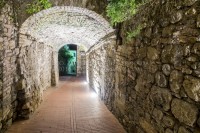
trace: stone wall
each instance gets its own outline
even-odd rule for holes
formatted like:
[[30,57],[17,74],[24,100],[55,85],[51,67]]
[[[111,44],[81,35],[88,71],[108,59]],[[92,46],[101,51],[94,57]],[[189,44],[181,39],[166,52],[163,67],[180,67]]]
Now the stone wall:
[[94,89],[99,96],[109,108],[110,109],[112,109],[113,105],[114,98],[112,94],[115,87],[115,46],[115,41],[113,38],[109,38],[107,39],[106,39],[100,43],[91,48],[87,53],[86,57],[87,61],[87,68],[86,66],[87,72],[87,80],[89,83],[90,87]]
[[[58,81],[57,56],[57,52],[53,51],[53,47],[37,42],[35,39],[25,35],[21,35],[20,44],[18,41],[18,37],[17,33],[18,31],[17,24],[15,21],[16,15],[13,9],[12,3],[9,4],[11,5],[7,5],[1,9],[0,16],[0,132],[4,132],[12,123],[16,118],[28,118],[31,114],[38,106],[42,99],[43,90],[52,85],[56,85]],[[23,43],[23,37],[27,41]]]
[[[200,116],[199,112],[200,106],[200,77],[199,73],[200,67],[200,53],[199,55],[200,47],[200,0],[186,0],[182,1],[168,0],[162,1],[154,0],[152,4],[147,4],[141,7],[137,15],[130,20],[123,23],[120,34],[122,40],[122,44],[116,46],[112,44],[107,45],[105,44],[93,50],[91,49],[87,55],[87,64],[88,80],[92,88],[94,88],[101,98],[122,124],[127,131],[131,133],[200,133]],[[127,39],[127,32],[134,32],[139,24],[143,27],[139,34],[131,39]],[[116,51],[111,52],[109,47],[116,47]]]
[[16,105],[15,107],[16,101],[16,93],[15,87],[14,85],[16,79],[17,81],[16,70],[17,68],[15,64],[16,60],[16,56],[19,52],[19,49],[14,49],[17,45],[16,40],[17,42],[17,30],[15,21],[14,17],[15,15],[12,6],[11,6],[7,4],[1,9],[0,18],[0,69],[0,118],[0,131],[6,129],[12,123],[12,119],[15,119]]
[[81,46],[77,46],[77,76],[86,76],[86,51],[84,47],[85,46],[79,45]]
[[[126,22],[122,26],[121,35],[123,44],[118,47],[116,55],[116,71],[115,106],[113,111],[128,132],[133,132],[144,133],[142,132],[155,133],[157,132],[162,133],[189,133],[200,132],[199,113],[200,105],[199,101],[200,97],[199,93],[200,89],[199,62],[200,56],[199,52],[200,48],[200,0],[193,0],[175,1],[171,0],[159,1],[155,0],[152,5],[148,4],[143,7],[134,18]],[[139,24],[143,27],[139,35],[127,42],[127,32],[133,32]]]
[[20,78],[16,86],[17,91],[18,95],[17,96],[18,100],[17,113],[18,117],[23,118],[29,118],[29,117],[35,110],[38,106],[42,100],[43,92],[44,90],[52,85],[56,85],[56,80],[58,79],[55,79],[56,75],[54,72],[55,67],[54,60],[55,57],[52,46],[46,45],[40,42],[38,42],[32,38],[24,36],[25,35],[20,35],[20,40],[22,41],[18,44],[21,44],[24,40],[25,44],[30,44],[31,45],[23,46],[23,44],[20,48],[20,53],[17,61],[19,69],[17,71]]

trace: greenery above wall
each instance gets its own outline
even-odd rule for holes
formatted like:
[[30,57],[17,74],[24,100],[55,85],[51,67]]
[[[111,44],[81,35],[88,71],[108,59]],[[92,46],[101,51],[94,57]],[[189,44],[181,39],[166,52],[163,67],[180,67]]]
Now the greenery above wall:
[[0,9],[2,9],[5,5],[8,0],[0,0]]
[[52,5],[49,1],[50,0],[36,0],[32,3],[27,5],[26,13],[27,12],[29,14],[33,14],[38,12],[44,9],[47,9],[53,6]]
[[122,22],[128,19],[134,15],[135,14],[136,14],[138,7],[143,4],[143,3],[148,0],[111,0],[108,5],[107,8],[107,15],[110,19],[111,20],[111,24],[114,26],[118,23]]
[[[119,24],[127,20],[128,20],[136,14],[139,10],[138,10],[140,6],[151,0],[110,0],[109,4],[108,5],[106,10],[107,14],[107,15],[110,19],[110,21],[113,26],[117,26],[117,24]],[[127,30],[126,36],[126,40],[128,40],[128,41],[135,37],[140,33],[143,28],[143,24],[139,24],[134,30],[128,31]]]

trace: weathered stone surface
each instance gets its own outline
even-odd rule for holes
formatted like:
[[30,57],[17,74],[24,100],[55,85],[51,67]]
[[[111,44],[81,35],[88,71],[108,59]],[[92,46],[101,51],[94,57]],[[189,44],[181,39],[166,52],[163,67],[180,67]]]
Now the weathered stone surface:
[[148,47],[147,50],[147,57],[152,60],[154,60],[158,59],[159,55],[159,53],[156,49],[152,47]]
[[196,62],[197,60],[198,59],[194,56],[191,56],[186,59],[191,62]]
[[146,61],[143,63],[144,67],[145,68],[151,73],[156,73],[156,72],[158,69],[158,67],[155,62],[151,61]]
[[199,0],[184,0],[184,5],[187,6],[191,6],[197,1]]
[[154,81],[152,80],[154,80],[152,76],[144,74],[141,74],[136,81],[136,83],[135,90],[139,93],[144,95],[148,94],[149,91],[151,86],[147,85],[148,84],[152,82]]
[[153,86],[149,95],[150,99],[155,105],[160,107],[164,109],[166,111],[170,109],[170,103],[172,99],[172,97],[170,91],[166,89],[161,88],[154,86]]
[[187,128],[180,126],[182,127],[179,127],[178,133],[192,133],[186,129]]
[[162,70],[163,72],[166,76],[170,75],[171,71],[171,68],[169,64],[165,64],[162,66]]
[[200,101],[200,79],[194,78],[196,77],[189,76],[188,78],[184,80],[183,85],[184,88],[188,96],[192,99],[196,101]]
[[187,102],[177,99],[173,99],[171,106],[171,109],[173,114],[179,121],[184,123],[189,126],[193,126],[197,119],[198,109],[197,107],[191,104],[190,104]]
[[195,42],[199,39],[196,37],[189,37],[185,35],[181,35],[177,37],[178,42],[181,43],[191,43],[189,44],[197,43]]
[[195,8],[192,8],[188,10],[185,14],[189,16],[191,16],[196,15],[197,11]]
[[152,33],[152,28],[147,28],[145,32],[145,36],[150,38]]
[[200,43],[195,43],[197,44],[194,44],[193,49],[192,47],[192,52],[200,56]]
[[170,129],[168,127],[165,131],[165,133],[175,133]]
[[179,93],[180,89],[182,85],[183,79],[183,74],[179,71],[175,70],[171,72],[170,77],[170,81],[169,79],[170,83],[170,88],[173,92],[178,93]]
[[147,55],[147,48],[138,48],[137,50],[136,48],[137,57],[140,58],[145,58]]
[[166,27],[163,29],[162,34],[163,37],[168,37],[172,35],[173,31],[175,28],[173,25],[172,26]]
[[156,82],[159,87],[166,87],[167,85],[167,80],[164,74],[160,72],[157,72],[155,76],[155,78]]
[[144,119],[140,119],[139,124],[140,122],[141,127],[143,128],[145,132],[152,133],[157,133],[157,132],[151,124]]
[[176,11],[178,12],[173,12],[173,14],[172,14],[170,22],[172,23],[176,23],[180,21],[183,17],[183,12],[181,11]]
[[199,33],[198,29],[186,28],[184,28],[181,32],[182,35],[194,37],[199,35]]
[[158,122],[160,122],[163,117],[163,115],[162,111],[158,110],[159,109],[154,108],[153,113],[153,118]]
[[17,82],[19,83],[16,84],[16,88],[17,90],[21,90],[25,88],[26,84],[25,86],[25,80],[21,80]]
[[166,127],[172,128],[174,126],[175,122],[173,118],[168,116],[164,116],[163,119],[164,120],[162,120]]
[[182,46],[178,45],[172,46],[174,45],[168,45],[166,46],[165,46],[162,52],[162,62],[165,63],[171,63],[175,65],[180,64],[181,61],[183,57],[183,50]]

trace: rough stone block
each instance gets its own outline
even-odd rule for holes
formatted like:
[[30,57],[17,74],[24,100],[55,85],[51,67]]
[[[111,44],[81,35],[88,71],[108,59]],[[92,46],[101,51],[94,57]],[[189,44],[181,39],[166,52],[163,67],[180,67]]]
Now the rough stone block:
[[200,100],[200,79],[190,76],[186,77],[186,78],[183,83],[183,86],[188,96],[192,99],[199,102]]
[[148,47],[147,50],[147,57],[151,60],[155,60],[159,58],[159,53],[157,49],[156,51],[156,49],[152,47]]
[[166,111],[168,111],[170,109],[170,105],[172,98],[172,96],[169,90],[155,86],[153,86],[150,93],[149,92],[149,97],[152,102],[157,106],[161,107]]
[[168,45],[166,46],[165,46],[162,52],[161,59],[162,57],[162,62],[165,63],[171,63],[175,65],[181,64],[180,63],[183,57],[183,47],[180,45]]
[[199,35],[199,33],[198,29],[188,28],[189,27],[185,28],[181,31],[181,33],[182,35],[187,36],[194,37]]
[[168,81],[167,83],[167,79],[163,73],[159,72],[157,72],[155,76],[155,78],[156,82],[159,87],[167,87]]
[[165,37],[170,37],[172,34],[175,28],[175,26],[173,25],[171,26],[165,27],[162,32],[162,36]]
[[179,22],[183,17],[183,12],[180,10],[176,12],[172,12],[171,18],[170,22],[174,24],[175,23]]
[[200,43],[195,43],[192,49],[192,52],[200,56]]
[[144,48],[140,48],[136,49],[136,55],[138,58],[142,58],[146,57],[147,53],[147,48],[143,47]]
[[163,112],[155,108],[154,107],[153,113],[153,117],[156,121],[157,122],[159,123],[163,117]]
[[181,36],[177,36],[177,39],[179,43],[186,43],[193,44],[197,42],[198,41],[198,37],[189,37],[185,35],[186,36],[182,35],[179,35]]
[[180,89],[182,85],[183,79],[183,74],[179,71],[175,70],[171,72],[170,77],[170,81],[169,79],[170,83],[170,88],[173,92],[178,93],[179,93]]
[[171,128],[174,126],[175,122],[173,118],[169,116],[164,116],[162,120],[165,126]]
[[144,119],[140,119],[139,122],[140,125],[143,129],[145,131],[148,133],[158,133],[155,129],[151,124],[151,123],[148,122]]
[[163,72],[166,76],[170,75],[171,71],[171,66],[169,64],[165,64],[162,66],[162,70]]
[[197,11],[195,8],[192,8],[188,10],[185,14],[186,15],[191,16],[196,15]]
[[189,126],[194,126],[195,121],[196,123],[198,112],[198,108],[195,106],[187,102],[177,99],[173,99],[171,106],[171,110],[173,114],[175,117],[176,118],[181,122],[182,122]]

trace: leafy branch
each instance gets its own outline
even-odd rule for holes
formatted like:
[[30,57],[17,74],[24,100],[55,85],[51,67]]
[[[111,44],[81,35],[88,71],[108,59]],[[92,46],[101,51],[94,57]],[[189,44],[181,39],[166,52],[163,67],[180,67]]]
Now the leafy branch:
[[33,14],[38,12],[44,9],[47,9],[53,6],[52,5],[49,1],[50,0],[35,0],[32,4],[28,4],[27,7],[26,12],[29,14]]
[[124,21],[128,19],[133,16],[133,15],[137,13],[137,9],[148,0],[111,0],[106,9],[107,15],[110,18],[111,22],[112,25],[116,26],[116,24]]

